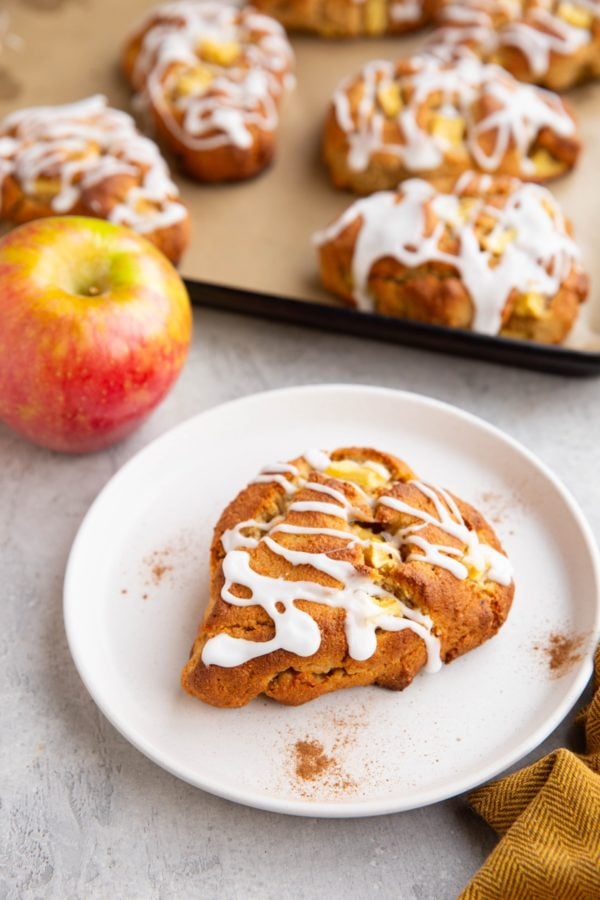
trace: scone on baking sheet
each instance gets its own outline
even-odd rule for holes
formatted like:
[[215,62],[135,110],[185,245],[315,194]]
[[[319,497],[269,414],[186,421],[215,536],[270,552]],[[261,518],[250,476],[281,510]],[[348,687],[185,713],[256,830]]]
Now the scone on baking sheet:
[[572,237],[572,226],[547,188],[508,177],[491,177],[468,173],[461,177],[452,193],[441,192],[422,179],[404,181],[397,192],[380,192],[355,202],[336,222],[315,236],[323,285],[352,307],[411,320],[555,344],[563,340],[576,319],[579,305],[588,295],[588,278],[581,264],[580,252]]
[[330,453],[310,451],[288,463],[269,465],[226,507],[215,529],[211,552],[211,583],[209,604],[181,678],[185,691],[218,707],[241,707],[261,693],[293,706],[345,687],[374,684],[396,690],[404,689],[422,668],[432,672],[492,637],[507,618],[514,591],[511,567],[492,528],[474,508],[440,488],[421,481],[405,463],[390,454],[367,448],[344,448]]
[[269,165],[274,156],[280,99],[292,81],[293,53],[282,26],[276,21],[250,8],[241,9],[220,0],[181,0],[165,3],[151,10],[129,39],[123,53],[123,70],[137,96],[137,101],[159,137],[177,158],[182,168],[197,180],[212,182],[244,179],[255,175]]
[[326,37],[350,37],[405,33],[421,27],[429,22],[439,0],[254,0],[253,6],[278,19],[288,30],[310,32]]
[[438,29],[432,38],[436,42],[469,46],[485,60],[499,64],[507,69],[518,79],[539,84],[554,90],[563,90],[581,82],[600,76],[600,0],[459,0],[441,0],[437,13]]
[[77,214],[101,218],[127,226],[140,233],[158,247],[173,262],[178,262],[189,241],[189,215],[156,145],[138,131],[132,118],[120,110],[109,108],[105,97],[98,95],[70,104],[27,108],[13,112],[0,121],[0,218],[16,224],[51,215]]
[[439,48],[395,62],[378,60],[367,64],[357,75],[344,81],[335,93],[325,123],[323,153],[334,186],[363,194],[396,187],[400,181],[415,174],[448,185],[466,170],[512,175],[527,180],[543,182],[563,174],[574,166],[580,151],[580,138],[572,114],[559,96],[534,86],[522,84],[498,66],[484,64],[466,48]]

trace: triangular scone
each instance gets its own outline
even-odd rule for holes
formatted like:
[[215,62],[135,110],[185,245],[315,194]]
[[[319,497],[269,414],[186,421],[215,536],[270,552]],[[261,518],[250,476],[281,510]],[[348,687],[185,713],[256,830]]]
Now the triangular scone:
[[520,82],[499,66],[485,64],[467,48],[436,46],[427,51],[398,61],[378,60],[367,63],[358,74],[345,80],[334,93],[325,124],[323,152],[334,185],[361,194],[396,188],[401,180],[417,175],[446,187],[467,170],[509,175],[528,181],[543,182],[566,173],[575,165],[581,148],[579,132],[569,108],[558,95]]
[[514,591],[511,567],[491,527],[476,510],[446,492],[419,481],[410,468],[396,457],[369,448],[346,448],[329,454],[313,451],[291,462],[269,466],[229,504],[216,526],[211,553],[212,573],[209,605],[181,679],[185,691],[218,707],[241,707],[261,693],[293,706],[345,687],[374,684],[397,690],[404,689],[424,666],[431,672],[494,635],[507,617]]
[[179,161],[181,168],[194,179],[211,182],[238,180],[252,177],[269,165],[274,157],[278,125],[278,109],[284,93],[292,84],[293,52],[280,22],[258,13],[253,7],[219,0],[175,0],[161,4],[149,11],[127,41],[122,58],[123,71],[136,94],[136,100],[159,137]]
[[448,194],[419,178],[402,182],[397,192],[381,192],[355,202],[330,226],[315,236],[324,286],[352,306],[368,311],[439,325],[471,329],[482,334],[522,338],[557,344],[568,334],[588,293],[588,280],[569,221],[548,189],[505,176],[495,178],[466,173]]
[[97,95],[72,103],[19,109],[0,119],[0,218],[15,224],[55,215],[80,215],[101,218],[136,230],[156,246],[174,263],[178,262],[189,242],[189,215],[156,144],[139,132],[133,119],[123,111],[110,108],[105,97]]
[[595,0],[485,0],[439,0],[436,13],[439,26],[431,38],[434,43],[469,46],[485,60],[502,66],[520,80],[531,82],[556,90],[566,90],[574,85],[600,76],[600,2]]

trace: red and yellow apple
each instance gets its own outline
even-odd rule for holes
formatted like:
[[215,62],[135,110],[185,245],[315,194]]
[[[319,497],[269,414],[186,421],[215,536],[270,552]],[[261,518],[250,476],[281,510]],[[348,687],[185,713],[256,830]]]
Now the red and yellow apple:
[[191,336],[191,310],[188,295],[180,276],[164,256],[143,237],[127,229],[102,220],[79,217],[56,217],[31,221],[0,239],[0,419],[25,437],[50,449],[71,452],[87,452],[109,446],[131,433],[167,394],[184,364]]

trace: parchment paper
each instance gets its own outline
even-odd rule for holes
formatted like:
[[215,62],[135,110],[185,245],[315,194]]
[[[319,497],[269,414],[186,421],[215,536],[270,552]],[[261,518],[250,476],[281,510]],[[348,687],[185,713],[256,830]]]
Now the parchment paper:
[[[193,240],[180,268],[187,278],[309,301],[336,304],[335,300],[320,288],[311,235],[340,214],[353,198],[331,187],[319,156],[321,126],[331,93],[341,79],[372,58],[394,58],[414,52],[424,43],[426,32],[413,37],[339,42],[329,42],[307,37],[292,39],[297,56],[297,86],[282,108],[278,157],[273,167],[253,181],[233,185],[201,186],[174,173],[192,213]],[[127,32],[153,4],[145,0],[8,0],[0,5],[0,115],[23,106],[69,102],[96,93],[106,93],[112,105],[131,111],[131,97],[118,69],[118,57]],[[600,351],[600,82],[573,90],[568,96],[580,120],[585,148],[578,170],[551,186],[573,222],[592,281],[592,295],[566,345],[578,349]]]

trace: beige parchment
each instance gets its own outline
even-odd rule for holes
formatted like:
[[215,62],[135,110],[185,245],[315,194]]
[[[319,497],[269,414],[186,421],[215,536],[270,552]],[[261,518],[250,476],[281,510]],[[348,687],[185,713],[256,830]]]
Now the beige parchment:
[[[293,39],[297,60],[297,86],[283,105],[277,161],[270,170],[250,182],[213,186],[200,185],[175,175],[192,213],[193,238],[181,268],[187,278],[309,301],[336,303],[319,286],[311,235],[339,214],[353,198],[331,188],[319,156],[320,131],[329,99],[338,82],[369,59],[392,58],[410,53],[423,45],[425,33],[412,37],[336,42],[306,37]],[[112,105],[131,111],[131,97],[117,66],[123,39],[142,14],[155,4],[142,0],[6,0],[0,7],[0,115],[23,106],[74,101],[94,93],[106,93]],[[600,350],[600,197],[598,185],[600,162],[600,82],[574,90],[568,95],[581,123],[585,149],[578,171],[551,185],[573,223],[592,282],[592,295],[566,345],[579,349]]]

